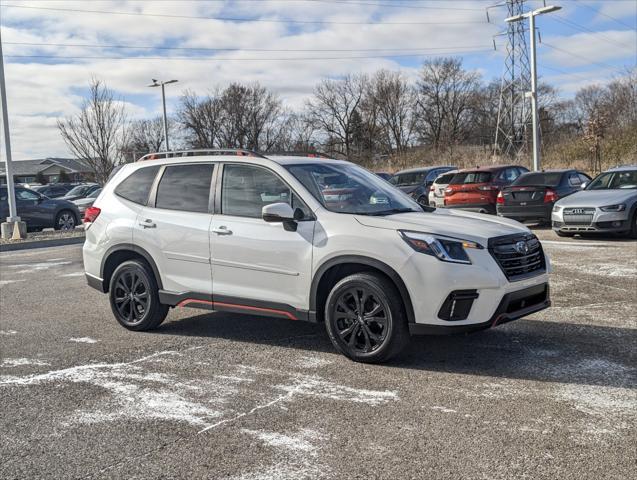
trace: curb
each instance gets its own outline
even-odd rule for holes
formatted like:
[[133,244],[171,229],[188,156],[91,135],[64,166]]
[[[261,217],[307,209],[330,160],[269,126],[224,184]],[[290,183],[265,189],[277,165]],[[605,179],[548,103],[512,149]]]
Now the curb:
[[85,239],[84,235],[77,237],[56,239],[50,239],[33,241],[29,241],[17,243],[0,244],[0,252],[16,251],[21,250],[27,250],[41,248],[62,246],[83,243]]

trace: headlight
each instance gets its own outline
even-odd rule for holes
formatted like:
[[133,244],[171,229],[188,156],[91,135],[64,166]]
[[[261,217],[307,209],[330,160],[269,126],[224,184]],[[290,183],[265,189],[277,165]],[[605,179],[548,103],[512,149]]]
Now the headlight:
[[625,204],[618,204],[616,205],[612,205],[608,206],[600,207],[601,210],[605,212],[620,212],[625,210],[626,206]]
[[562,207],[557,205],[554,205],[552,211],[557,213],[558,212],[562,209]]
[[419,232],[399,230],[399,233],[405,242],[412,247],[415,251],[433,256],[442,261],[454,263],[472,264],[467,254],[466,249],[484,249],[481,245],[471,241],[435,235]]

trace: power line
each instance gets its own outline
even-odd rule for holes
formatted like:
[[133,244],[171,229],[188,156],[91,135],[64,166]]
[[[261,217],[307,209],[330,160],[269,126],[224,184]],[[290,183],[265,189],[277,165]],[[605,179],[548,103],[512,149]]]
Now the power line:
[[455,21],[433,22],[409,22],[357,21],[304,20],[288,19],[290,20],[256,18],[258,19],[235,17],[213,17],[154,13],[136,12],[111,11],[67,8],[47,7],[5,4],[0,4],[0,7],[64,12],[101,14],[125,16],[133,16],[203,20],[212,20],[232,22],[259,23],[294,24],[338,25],[450,25],[473,24],[485,24],[485,21]]
[[550,17],[551,19],[569,27],[582,32],[595,34],[599,38],[609,43],[623,47],[633,47],[631,46],[614,40],[602,34],[601,32],[593,30],[558,15],[556,16]]
[[271,49],[249,48],[219,47],[220,48],[204,47],[180,47],[128,45],[88,44],[43,43],[31,42],[3,42],[4,45],[39,46],[45,47],[49,46],[58,47],[85,48],[122,49],[140,49],[163,50],[200,51],[243,52],[424,52],[432,50],[466,49],[485,48],[490,48],[490,45],[453,46],[441,47],[401,48],[380,48],[358,49]]
[[334,4],[351,5],[374,6],[393,8],[424,9],[422,10],[439,10],[462,11],[470,11],[483,12],[483,8],[450,7],[431,6],[419,5],[409,5],[398,3],[381,3],[352,0],[353,1],[345,0],[305,0],[312,3],[325,3]]
[[[591,79],[591,72],[567,72],[563,70],[556,68],[544,65],[539,65],[540,69],[550,70],[565,76],[570,76],[576,78],[584,78]],[[614,68],[612,69],[604,69],[609,70],[616,72],[623,70],[620,68]],[[598,73],[597,71],[593,73]]]
[[596,9],[584,3],[582,3],[578,1],[578,5],[586,8],[594,12],[599,15],[603,16],[611,20],[612,20],[621,25],[627,27],[631,29],[635,29],[636,25],[629,25],[620,20],[601,11],[601,9]]
[[589,64],[595,65],[599,66],[603,68],[612,68],[614,69],[618,67],[606,63],[593,61],[586,57],[575,53],[550,44],[546,42],[543,42],[542,45],[561,52],[571,56],[577,58],[584,60]]
[[425,53],[376,55],[348,56],[298,57],[264,58],[240,58],[236,57],[232,58],[224,57],[171,56],[157,57],[129,56],[119,56],[115,57],[101,56],[32,55],[5,55],[5,58],[37,58],[60,59],[102,59],[125,60],[186,60],[209,61],[299,61],[326,60],[339,60],[362,59],[385,58],[418,57],[432,55],[450,55],[466,53],[472,53],[493,52],[492,48],[487,49],[465,50],[454,51]]

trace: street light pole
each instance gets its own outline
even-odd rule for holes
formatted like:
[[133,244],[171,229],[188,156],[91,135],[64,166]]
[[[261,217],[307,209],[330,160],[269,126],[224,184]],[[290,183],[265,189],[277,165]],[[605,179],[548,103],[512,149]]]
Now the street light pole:
[[6,220],[9,222],[21,221],[17,214],[13,174],[8,116],[6,86],[4,73],[4,69],[1,37],[0,39],[0,93],[2,110],[3,132],[5,147],[6,177],[8,192],[9,216]]
[[172,83],[175,83],[179,80],[160,81],[152,79],[153,83],[147,86],[150,87],[157,87],[161,86],[162,97],[163,119],[163,124],[165,143],[165,152],[170,150],[169,146],[168,129],[166,109],[165,92],[165,85]]
[[519,15],[504,19],[507,23],[521,21],[528,17],[529,21],[530,41],[530,47],[531,91],[528,93],[531,99],[532,119],[533,158],[533,171],[539,171],[541,167],[538,112],[537,101],[537,75],[536,52],[535,16],[556,11],[562,8],[558,6],[547,6]]

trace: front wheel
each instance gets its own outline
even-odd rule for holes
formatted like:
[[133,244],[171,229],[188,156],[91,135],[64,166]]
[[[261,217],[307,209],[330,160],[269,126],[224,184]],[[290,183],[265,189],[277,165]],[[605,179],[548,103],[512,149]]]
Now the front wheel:
[[631,229],[629,233],[629,237],[635,239],[637,239],[637,211],[636,211],[633,216],[631,225]]
[[113,273],[110,282],[109,294],[111,309],[116,319],[121,325],[130,330],[139,331],[151,330],[158,327],[163,321],[167,315],[169,307],[160,303],[158,293],[158,287],[154,276],[146,264],[138,260],[128,260],[119,265]]
[[77,220],[73,212],[69,210],[63,210],[57,214],[54,226],[55,230],[74,230],[77,224]]
[[409,336],[405,308],[398,292],[393,284],[383,276],[371,272],[350,275],[337,283],[328,296],[325,308],[327,332],[335,348],[349,358],[355,361],[370,363],[378,363],[386,361],[401,351],[408,344]]

